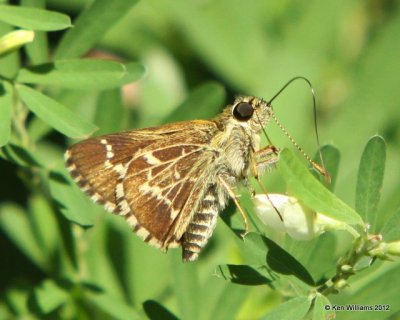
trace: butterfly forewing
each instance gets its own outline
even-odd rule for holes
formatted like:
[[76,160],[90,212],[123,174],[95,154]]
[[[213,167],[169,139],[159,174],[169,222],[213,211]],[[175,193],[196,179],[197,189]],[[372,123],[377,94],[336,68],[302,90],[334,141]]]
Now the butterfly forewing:
[[[165,248],[177,246],[195,209],[201,198],[207,177],[206,170],[214,160],[212,150],[208,148],[209,131],[215,129],[215,123],[207,121],[192,121],[176,125],[153,128],[103,136],[86,140],[71,147],[66,153],[67,167],[78,184],[94,201],[102,204],[110,211],[123,215],[136,233],[144,240],[155,246]],[[195,125],[197,130],[196,135],[189,136],[183,130]]]

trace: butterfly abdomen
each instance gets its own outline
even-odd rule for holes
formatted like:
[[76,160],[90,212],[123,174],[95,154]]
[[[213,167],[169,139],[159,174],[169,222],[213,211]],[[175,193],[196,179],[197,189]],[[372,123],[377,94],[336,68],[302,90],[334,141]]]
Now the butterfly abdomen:
[[181,239],[182,253],[182,257],[184,261],[193,261],[197,259],[200,252],[206,245],[215,228],[220,208],[215,187],[210,187],[200,203],[193,217]]

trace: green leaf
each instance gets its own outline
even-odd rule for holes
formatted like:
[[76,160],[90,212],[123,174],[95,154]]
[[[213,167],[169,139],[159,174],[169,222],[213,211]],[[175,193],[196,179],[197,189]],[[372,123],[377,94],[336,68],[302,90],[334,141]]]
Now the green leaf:
[[117,132],[122,130],[125,117],[127,109],[123,107],[123,104],[121,100],[121,89],[114,89],[102,92],[99,97],[94,121],[100,129],[96,133],[96,135],[100,135],[110,133]]
[[27,284],[21,284],[21,282],[9,287],[4,291],[4,298],[2,298],[2,302],[4,301],[7,305],[10,312],[13,315],[9,317],[4,317],[4,319],[15,319],[16,315],[20,316],[29,314],[28,303],[27,303],[29,296],[28,292],[32,287]]
[[271,269],[279,273],[287,275],[293,275],[307,284],[314,285],[314,281],[312,277],[305,267],[290,254],[273,241],[264,236],[254,232],[249,232],[244,239],[244,247],[255,257],[251,260],[258,261],[263,264],[267,263]]
[[[2,76],[6,78],[14,78],[20,64],[19,54],[18,50],[14,52],[10,53],[0,59],[0,76]],[[12,27],[0,21],[0,36],[2,36],[14,30]]]
[[286,302],[281,304],[265,316],[260,319],[265,320],[298,320],[296,319],[302,320],[305,316],[310,308],[311,302],[310,298],[306,296],[299,296],[301,297],[294,298]]
[[287,275],[292,275],[298,278],[298,279],[311,286],[316,285],[314,280],[306,268],[297,260],[289,253],[273,241],[263,236],[264,243],[268,246],[268,252],[266,258],[267,263],[270,268],[276,272]]
[[23,28],[35,30],[52,31],[65,29],[71,27],[71,23],[70,18],[66,15],[56,12],[41,9],[31,8],[25,8],[16,6],[6,5],[0,5],[0,21],[16,26]]
[[[200,292],[200,288],[197,277],[197,272],[198,266],[195,264],[184,264],[180,263],[178,264],[174,264],[173,269],[174,288],[175,294],[179,308],[181,318],[186,319],[196,319],[199,312],[198,310],[199,306],[198,304],[193,304],[193,301],[198,301],[199,296]],[[172,255],[171,256],[171,260],[176,261]]]
[[76,185],[70,179],[66,177],[67,173],[53,172],[50,175],[50,179],[49,183],[51,195],[56,201],[62,213],[67,219],[84,227],[89,227],[93,225],[95,217],[94,216],[90,201]]
[[17,50],[22,46],[33,41],[35,35],[33,31],[29,30],[25,30],[19,29],[21,30],[16,30],[8,33],[0,38],[0,58],[1,58],[7,55],[12,52]]
[[43,314],[47,314],[51,312],[67,301],[69,298],[69,293],[64,290],[64,289],[59,287],[56,283],[48,279],[41,283],[39,287],[35,288],[34,293],[35,301],[40,310]]
[[235,319],[240,309],[244,303],[249,292],[248,288],[244,286],[239,286],[232,284],[227,284],[227,285],[219,297],[214,309],[211,314],[210,319]]
[[260,285],[267,284],[272,281],[266,277],[262,274],[265,269],[258,267],[246,265],[219,265],[216,270],[215,274],[216,276],[224,279],[236,284],[249,285]]
[[31,219],[33,229],[36,235],[37,241],[41,249],[46,256],[50,257],[54,255],[54,251],[59,248],[59,244],[60,234],[58,230],[58,224],[56,220],[55,212],[54,212],[50,202],[41,194],[37,193],[38,194],[33,194],[29,201],[29,212]]
[[382,229],[381,228],[380,232],[383,236],[386,242],[391,241],[395,241],[400,239],[400,209],[397,209],[390,217],[386,222]]
[[[335,147],[331,145],[322,146],[321,151],[325,167],[329,174],[331,180],[329,185],[325,186],[330,190],[333,190],[336,182],[339,166],[340,158],[340,154],[339,150]],[[319,173],[315,172],[314,176],[316,176],[321,183],[325,184],[325,177]],[[317,153],[313,160],[322,166],[320,159],[319,153]]]
[[149,319],[154,320],[178,320],[178,318],[165,307],[159,303],[153,300],[148,300],[143,303],[143,308],[145,312]]
[[9,142],[11,134],[11,127],[13,100],[13,94],[12,87],[9,83],[4,81],[0,81],[0,147],[4,146]]
[[43,253],[43,252],[38,244],[37,240],[27,214],[22,208],[12,203],[3,203],[0,207],[0,226],[4,232],[21,252],[22,252],[38,267],[45,272],[47,268],[46,258]]
[[312,320],[318,320],[333,319],[335,314],[334,311],[330,311],[331,309],[331,304],[329,300],[323,295],[317,293],[316,297],[315,297],[313,309],[312,314]]
[[17,88],[19,95],[22,100],[30,110],[34,113],[42,120],[50,125],[58,131],[72,138],[85,138],[92,134],[97,128],[91,123],[81,118],[67,108],[51,98],[29,87],[18,84]]
[[[45,63],[49,58],[48,51],[48,47],[47,36],[45,32],[39,31],[35,31],[35,38],[32,43],[26,44],[25,49],[31,63],[29,64],[34,65]],[[21,5],[27,7],[31,7],[43,9],[45,8],[46,2],[45,0],[21,0]]]
[[87,290],[85,296],[89,302],[90,302],[98,308],[106,313],[112,317],[112,319],[125,320],[134,320],[139,319],[137,320],[143,319],[137,311],[130,305],[126,303],[121,299],[119,299],[111,295],[106,292],[95,292]]
[[378,136],[373,136],[368,142],[363,152],[361,159],[359,168],[356,192],[356,209],[366,221],[370,223],[374,226],[376,220],[378,204],[379,203],[385,167],[386,153],[386,144],[382,137]]
[[146,70],[145,66],[140,63],[132,62],[131,62],[124,65],[125,67],[125,71],[126,71],[124,76],[119,82],[119,86],[120,86],[134,82],[144,76],[146,72]]
[[0,154],[3,158],[15,163],[20,166],[27,167],[43,167],[43,165],[37,157],[37,156],[33,154],[30,150],[22,146],[17,145],[10,143],[1,149]]
[[78,59],[74,60],[62,60],[30,67],[20,70],[17,75],[16,81],[22,83],[40,84],[70,89],[87,90],[100,90],[118,87],[136,80],[143,76],[144,72],[144,68],[141,64],[135,63],[129,63],[126,67],[122,64],[112,61],[106,60],[84,59]]
[[332,218],[350,224],[363,224],[361,217],[351,208],[327,189],[308,171],[297,157],[288,149],[284,149],[280,154],[279,167],[284,178],[291,193],[302,201],[308,207],[316,211]]
[[244,239],[244,244],[245,250],[251,257],[251,259],[252,263],[256,263],[261,265],[265,264],[266,255],[268,251],[268,247],[265,241],[265,237],[258,233],[254,232],[249,232]]
[[199,119],[208,119],[214,117],[221,109],[225,100],[225,91],[223,86],[215,82],[208,82],[194,89],[190,94],[190,96],[167,117],[161,122],[165,123],[188,120]]
[[74,22],[74,28],[69,30],[62,39],[55,53],[55,59],[68,58],[75,58],[81,56],[94,46],[115,23],[129,12],[129,11],[137,2],[137,0],[115,0],[111,1],[105,0],[99,0],[92,2],[91,6],[82,13],[80,15]]

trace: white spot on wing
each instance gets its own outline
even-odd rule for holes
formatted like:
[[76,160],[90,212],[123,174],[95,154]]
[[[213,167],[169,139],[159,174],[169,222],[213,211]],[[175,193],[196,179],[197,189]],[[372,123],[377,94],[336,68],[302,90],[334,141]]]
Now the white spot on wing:
[[114,171],[119,174],[121,178],[125,177],[127,169],[121,164],[117,164],[119,165],[115,165],[113,168]]
[[112,163],[108,160],[106,160],[104,164],[104,165],[106,169],[110,169],[114,167],[113,166]]
[[179,210],[178,210],[171,208],[171,212],[170,217],[172,220],[176,220],[175,219],[178,215],[179,214]]
[[64,158],[66,162],[71,156],[71,154],[69,150],[68,150],[64,153]]
[[161,247],[161,242],[159,240],[154,237],[152,237],[147,243],[151,245],[151,246],[158,247],[158,248]]
[[100,200],[101,198],[101,196],[97,193],[93,194],[91,197],[92,201],[96,202]]
[[116,198],[119,199],[123,198],[124,196],[123,183],[121,182],[116,185]]
[[120,215],[125,215],[129,213],[130,212],[130,208],[127,201],[125,200],[121,200],[123,201],[119,202],[119,205],[121,209]]
[[145,239],[151,234],[145,229],[146,228],[140,227],[136,232],[136,233],[140,238],[144,240]]
[[161,161],[150,153],[147,153],[143,155],[143,156],[148,164],[153,165],[158,165],[162,163]]
[[106,154],[106,156],[109,160],[110,159],[114,157],[114,153],[112,151],[108,151]]
[[115,212],[113,211],[116,209],[116,205],[110,202],[106,202],[104,205],[105,209],[111,212]]
[[130,215],[126,220],[131,227],[134,228],[137,224],[138,222],[135,216],[134,215]]

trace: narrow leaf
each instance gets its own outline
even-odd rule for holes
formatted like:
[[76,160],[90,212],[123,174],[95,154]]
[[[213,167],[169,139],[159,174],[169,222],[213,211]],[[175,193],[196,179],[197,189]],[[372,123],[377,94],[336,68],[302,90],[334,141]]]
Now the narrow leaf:
[[284,149],[280,155],[279,168],[284,178],[291,193],[302,201],[305,205],[314,210],[332,218],[350,224],[363,224],[361,217],[351,208],[327,189],[308,171],[297,157],[288,149]]
[[3,203],[0,207],[0,227],[15,245],[22,252],[37,266],[45,272],[47,268],[47,262],[42,250],[39,246],[26,212],[18,206],[12,203]]
[[97,129],[93,124],[77,115],[67,108],[51,98],[29,87],[18,84],[17,88],[19,95],[28,108],[42,120],[58,131],[72,138],[83,138],[87,137]]
[[303,320],[308,311],[311,305],[311,301],[308,297],[304,296],[299,296],[301,297],[294,298],[286,302],[281,304],[270,312],[270,313],[260,319],[265,320],[280,320],[284,319],[297,320]]
[[41,167],[43,166],[39,159],[30,150],[25,147],[13,144],[14,143],[10,143],[3,147],[0,153],[2,157],[23,167]]
[[307,284],[314,285],[314,281],[312,277],[305,267],[290,254],[273,241],[262,235],[251,231],[245,238],[244,244],[249,252],[255,257],[251,260],[259,261],[263,264],[267,263],[270,268],[276,272],[287,275],[293,275]]
[[385,142],[381,136],[373,136],[368,142],[363,152],[361,159],[359,168],[356,192],[356,209],[366,221],[374,225],[383,182],[386,154],[386,147]]
[[4,81],[0,81],[0,147],[4,146],[9,142],[11,134],[11,121],[13,102],[13,98],[12,87],[9,83]]
[[[20,62],[19,53],[18,51],[14,51],[4,56],[0,59],[0,76],[4,77],[5,78],[14,78],[18,69],[19,69]],[[12,27],[0,21],[0,36],[2,36],[14,30]]]
[[224,279],[236,284],[249,285],[261,285],[266,284],[271,282],[271,280],[264,276],[262,273],[266,269],[262,270],[263,267],[258,267],[246,265],[219,265],[216,270],[215,274],[216,276]]
[[[47,34],[42,31],[35,31],[35,38],[33,42],[26,45],[25,49],[31,63],[29,64],[34,65],[44,63],[49,60],[48,49]],[[46,1],[44,0],[21,0],[21,5],[27,7],[32,7],[41,9],[45,9]]]
[[129,9],[133,7],[137,2],[137,0],[115,0],[111,1],[105,0],[99,0],[92,2],[91,6],[80,15],[74,23],[74,28],[69,30],[62,39],[55,53],[55,59],[70,58],[75,58],[81,56],[94,46],[115,23],[129,12]]
[[33,41],[35,35],[33,31],[29,30],[15,30],[5,35],[0,38],[0,57],[1,57],[11,52],[16,50],[23,45],[24,45]]
[[287,275],[292,275],[296,277],[305,283],[311,286],[316,285],[314,280],[306,268],[297,260],[289,253],[273,241],[265,237],[262,238],[268,247],[268,251],[266,259],[267,263],[270,268],[276,272]]
[[17,6],[5,5],[0,5],[0,21],[16,26],[23,28],[35,30],[52,31],[65,29],[71,26],[71,22],[68,16],[60,13],[47,10],[32,8],[25,8]]
[[84,227],[91,227],[94,223],[94,216],[90,201],[71,180],[65,176],[67,173],[62,174],[60,173],[52,172],[50,175],[50,192],[63,214],[67,219]]
[[127,67],[117,62],[106,60],[81,59],[75,60],[63,60],[34,66],[22,69],[18,72],[16,80],[22,83],[41,84],[71,89],[88,90],[99,90],[119,87],[127,83],[132,82],[140,78],[144,73],[144,68],[141,64],[133,63],[127,65]]
[[254,232],[249,232],[244,239],[244,243],[245,251],[251,258],[251,263],[263,265],[265,262],[266,256],[268,251],[268,247],[265,241],[265,237],[258,233]]
[[178,320],[178,318],[165,307],[159,303],[153,300],[148,300],[143,303],[143,308],[146,314],[150,320]]
[[50,257],[54,254],[54,250],[58,249],[60,238],[60,234],[58,230],[58,222],[57,224],[55,213],[51,204],[45,197],[45,196],[38,192],[38,193],[33,194],[29,201],[29,214],[31,218],[32,226],[34,231],[37,236],[37,240],[39,245],[46,256]]

